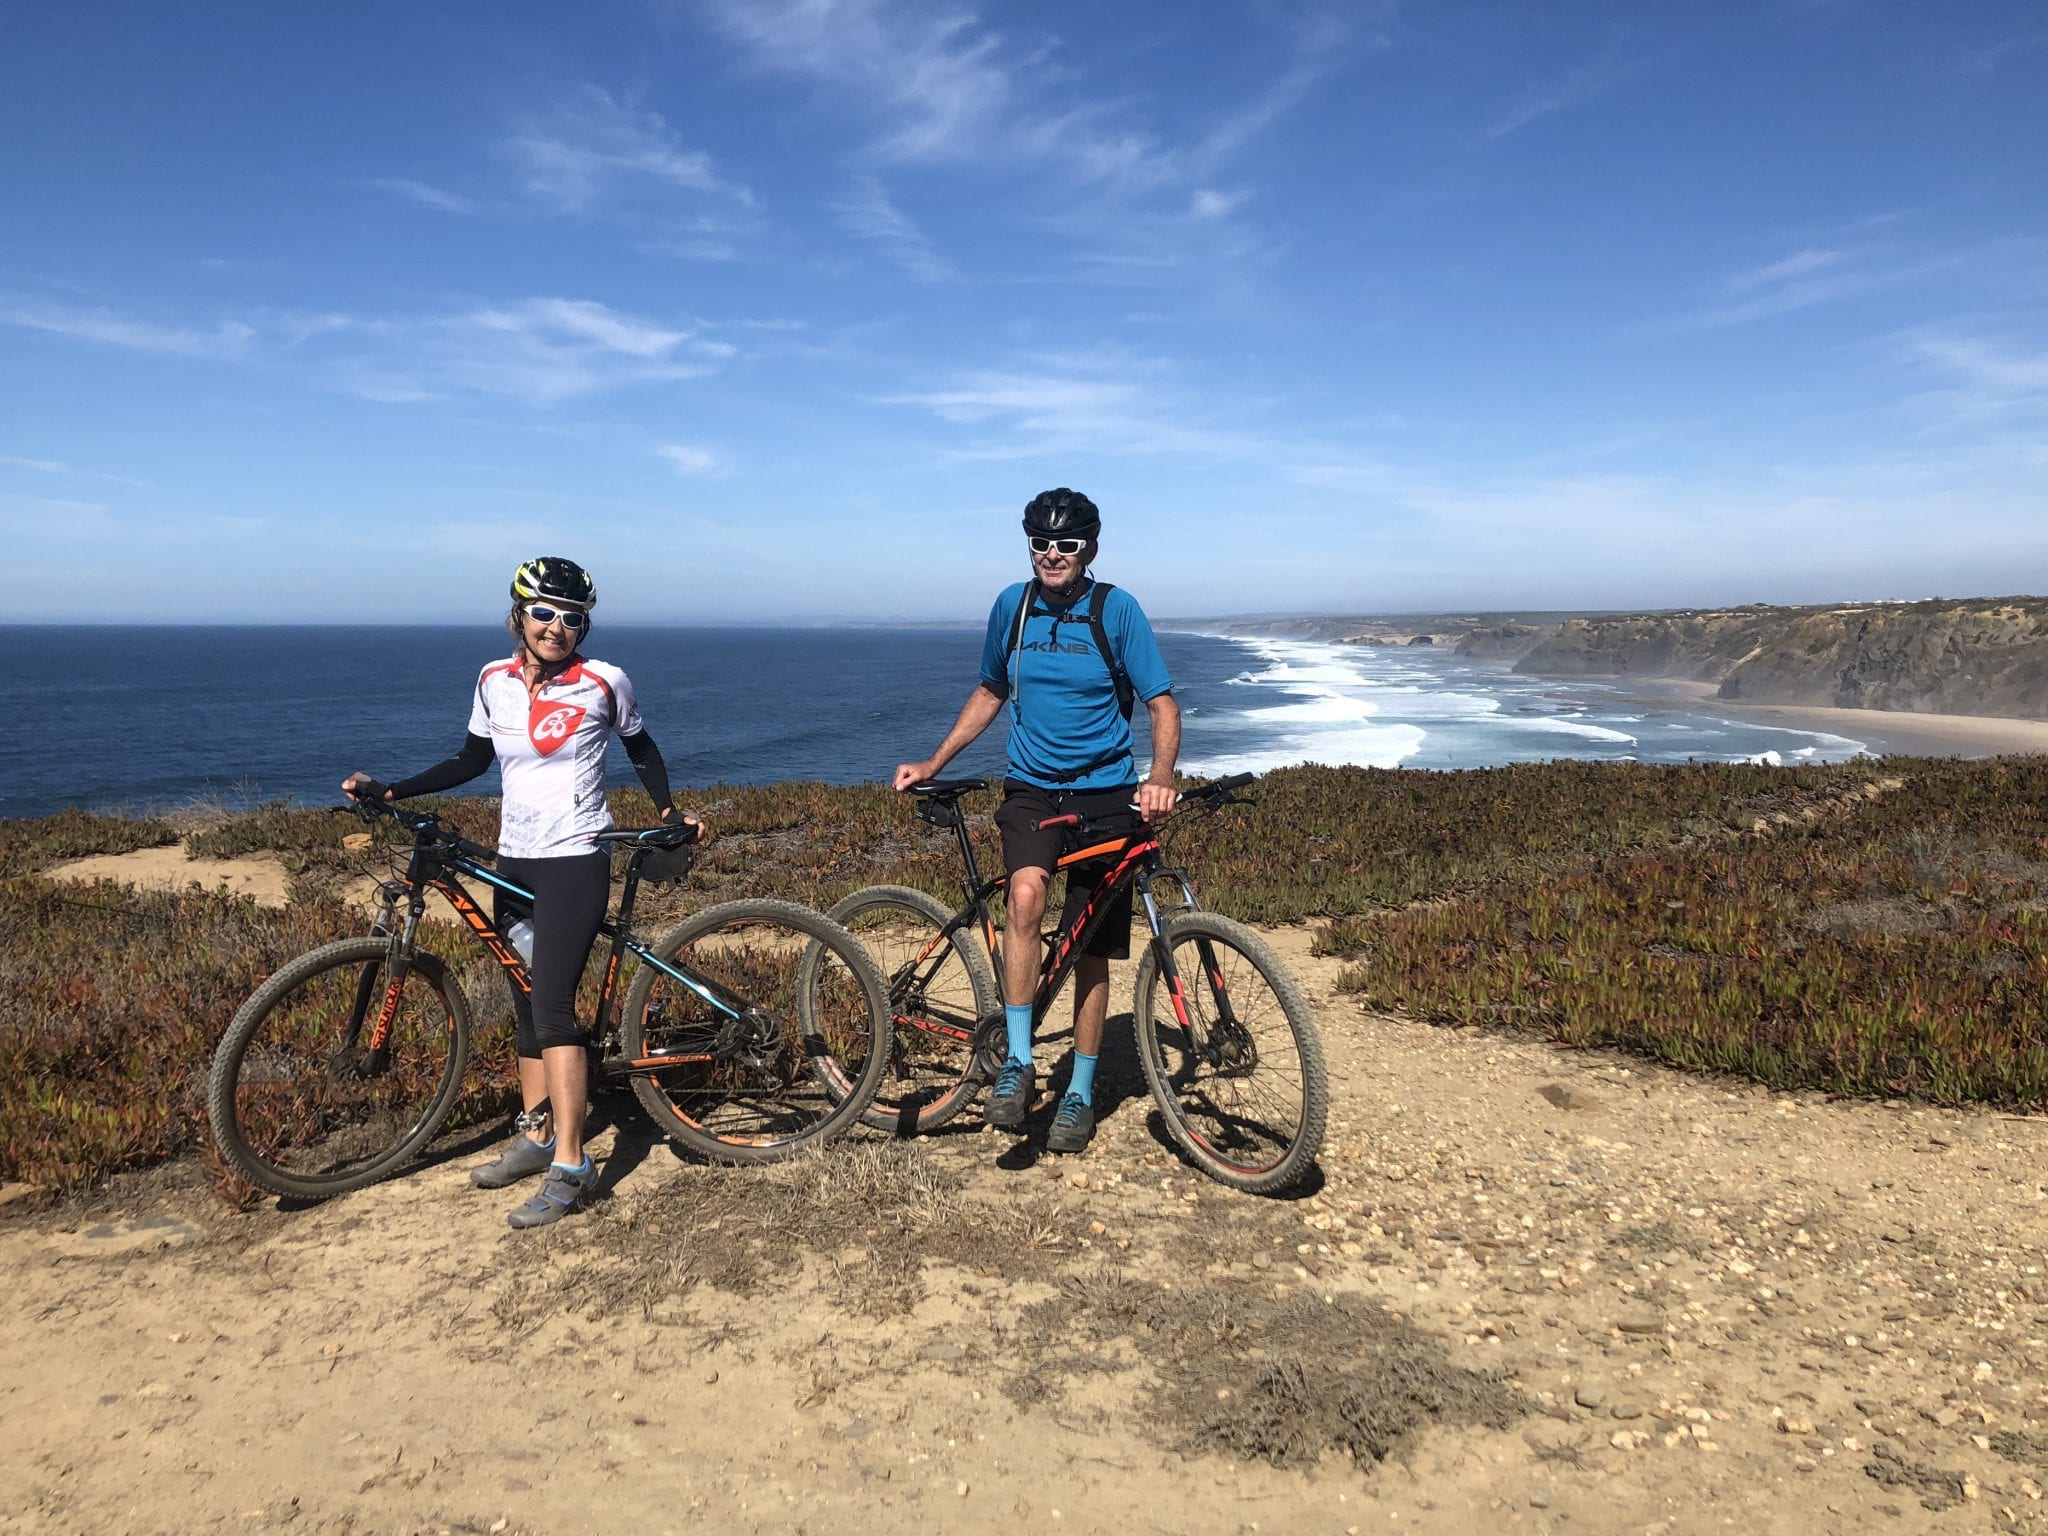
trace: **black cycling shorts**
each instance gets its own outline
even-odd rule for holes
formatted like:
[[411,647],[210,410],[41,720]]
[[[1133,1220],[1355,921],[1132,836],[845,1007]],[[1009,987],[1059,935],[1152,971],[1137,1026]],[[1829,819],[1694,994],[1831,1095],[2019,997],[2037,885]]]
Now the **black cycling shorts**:
[[[1039,830],[1038,822],[1059,815],[1108,816],[1127,811],[1134,826],[1139,824],[1135,812],[1128,812],[1137,791],[1135,783],[1110,789],[1051,790],[1016,779],[1008,779],[995,819],[1001,836],[1006,872],[1031,867],[1053,872],[1061,855],[1073,846],[1069,826]],[[1128,959],[1133,915],[1133,887],[1127,884],[1108,906],[1102,922],[1083,953],[1107,959]],[[1065,904],[1060,920],[1062,929],[1084,909],[1097,887],[1115,866],[1116,856],[1079,863],[1068,868]]]
[[530,914],[502,892],[496,892],[495,910],[501,932],[514,915],[529,915],[534,925],[533,956],[528,969],[531,998],[514,990],[516,1051],[521,1058],[540,1059],[547,1047],[587,1043],[589,1035],[576,1013],[576,993],[609,901],[611,857],[602,849],[589,854],[531,858],[499,857],[497,871],[535,894]]

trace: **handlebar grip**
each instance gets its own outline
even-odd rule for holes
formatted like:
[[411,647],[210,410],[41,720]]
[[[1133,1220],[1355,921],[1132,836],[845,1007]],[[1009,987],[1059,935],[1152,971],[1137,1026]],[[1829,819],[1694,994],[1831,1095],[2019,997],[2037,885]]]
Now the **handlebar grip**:
[[382,806],[386,804],[385,796],[388,792],[388,786],[372,778],[366,778],[357,782],[356,787],[351,792],[351,797],[360,803],[370,803]]
[[1229,792],[1250,785],[1257,780],[1258,774],[1246,772],[1231,775],[1213,782],[1204,788],[1211,791]]
[[1079,826],[1082,819],[1078,814],[1070,813],[1045,819],[1037,823],[1036,829],[1041,831],[1063,826]]

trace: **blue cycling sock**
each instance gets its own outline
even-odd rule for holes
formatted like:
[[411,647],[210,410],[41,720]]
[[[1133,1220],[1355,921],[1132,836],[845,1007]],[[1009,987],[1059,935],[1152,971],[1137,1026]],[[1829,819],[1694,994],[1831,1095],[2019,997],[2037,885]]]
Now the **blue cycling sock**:
[[1084,1055],[1077,1051],[1074,1055],[1068,1092],[1078,1096],[1084,1104],[1092,1104],[1092,1087],[1098,1060],[1098,1055]]
[[570,1165],[559,1162],[551,1162],[551,1170],[575,1175],[579,1181],[588,1179],[594,1172],[594,1164],[586,1153],[579,1165]]
[[1030,1004],[1005,1006],[1005,1015],[1008,1038],[1008,1058],[1028,1065],[1032,1063],[1032,1037],[1033,1009]]

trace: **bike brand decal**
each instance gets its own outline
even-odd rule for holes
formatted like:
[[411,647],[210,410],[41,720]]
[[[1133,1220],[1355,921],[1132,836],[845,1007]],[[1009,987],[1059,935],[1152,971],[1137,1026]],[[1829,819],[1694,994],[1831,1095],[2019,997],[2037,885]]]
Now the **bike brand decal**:
[[570,739],[588,711],[582,706],[536,699],[531,703],[529,721],[529,737],[536,750],[543,756],[551,755]]

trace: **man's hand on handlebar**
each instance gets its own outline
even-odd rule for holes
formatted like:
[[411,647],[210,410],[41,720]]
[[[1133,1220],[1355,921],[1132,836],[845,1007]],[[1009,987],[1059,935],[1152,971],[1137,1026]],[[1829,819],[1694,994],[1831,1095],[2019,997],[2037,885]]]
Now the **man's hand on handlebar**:
[[1148,780],[1138,784],[1135,800],[1136,807],[1141,817],[1148,823],[1158,821],[1171,814],[1179,797],[1171,783],[1158,783]]

